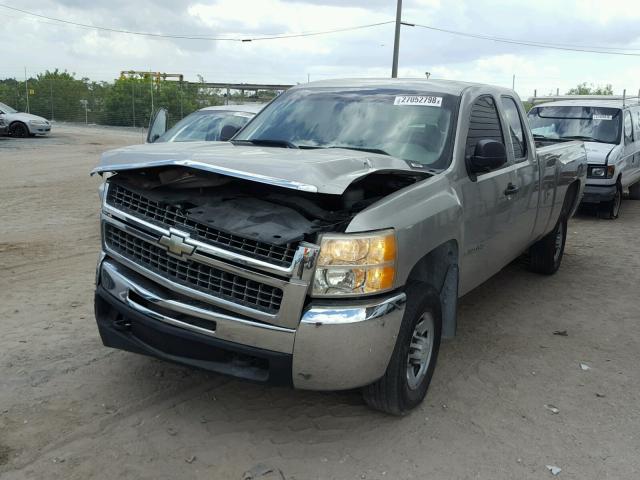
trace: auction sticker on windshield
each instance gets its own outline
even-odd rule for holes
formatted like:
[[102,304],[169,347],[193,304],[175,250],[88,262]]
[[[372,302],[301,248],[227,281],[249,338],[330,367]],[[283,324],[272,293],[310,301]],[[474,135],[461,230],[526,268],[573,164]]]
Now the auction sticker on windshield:
[[592,117],[593,120],[612,120],[613,116],[612,115],[594,114]]
[[394,101],[394,105],[405,106],[424,106],[441,107],[443,98],[434,96],[410,95],[406,95],[402,96],[396,96]]

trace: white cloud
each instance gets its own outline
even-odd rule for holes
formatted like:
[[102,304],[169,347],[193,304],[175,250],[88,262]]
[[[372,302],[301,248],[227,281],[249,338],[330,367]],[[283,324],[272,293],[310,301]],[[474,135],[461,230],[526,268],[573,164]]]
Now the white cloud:
[[[394,25],[329,35],[245,43],[213,42],[148,38],[94,31],[42,21],[0,8],[4,37],[22,39],[3,51],[0,66],[0,77],[13,76],[22,77],[24,65],[34,74],[45,69],[61,68],[98,80],[114,79],[122,69],[151,69],[185,74],[188,80],[200,73],[209,81],[285,83],[305,82],[309,73],[312,80],[336,77],[390,76]],[[43,14],[80,22],[125,29],[180,34],[254,36],[265,34],[317,31],[392,20],[395,16],[395,2],[387,0],[139,0],[132,2],[125,0],[42,0],[24,7]],[[467,38],[415,27],[402,27],[399,75],[423,78],[427,70],[434,77],[486,82],[509,86],[515,73],[517,90],[524,95],[567,89],[582,81],[598,84],[612,83],[615,91],[638,89],[637,57],[619,57],[548,50]],[[640,49],[639,9],[634,1],[565,0],[559,8],[557,0],[538,0],[534,3],[511,0],[457,0],[453,2],[438,0],[404,0],[403,20],[454,30],[547,42],[613,46]]]

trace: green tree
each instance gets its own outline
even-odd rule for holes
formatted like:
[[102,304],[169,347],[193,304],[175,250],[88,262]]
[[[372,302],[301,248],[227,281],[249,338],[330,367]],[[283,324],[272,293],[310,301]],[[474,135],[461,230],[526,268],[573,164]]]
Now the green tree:
[[605,85],[604,87],[599,85],[597,86],[584,82],[571,89],[565,94],[570,95],[613,95],[612,85],[610,84]]

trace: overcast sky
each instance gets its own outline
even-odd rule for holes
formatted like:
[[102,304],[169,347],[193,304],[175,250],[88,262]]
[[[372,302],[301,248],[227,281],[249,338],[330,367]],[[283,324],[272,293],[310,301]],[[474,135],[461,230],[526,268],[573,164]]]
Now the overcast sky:
[[[399,77],[423,77],[428,70],[433,77],[486,82],[510,87],[514,73],[516,89],[523,97],[530,96],[535,88],[541,94],[566,90],[581,81],[597,84],[611,83],[617,94],[624,88],[635,95],[640,87],[640,9],[637,1],[607,0],[543,0],[527,1],[485,0],[404,0],[403,21],[472,33],[550,43],[616,47],[639,56],[620,56],[550,50],[461,37],[416,27],[402,26]],[[196,80],[198,73],[211,82],[299,83],[335,77],[390,76],[394,28],[392,24],[328,35],[244,43],[159,39],[96,31],[36,18],[0,7],[0,78],[10,77],[23,78],[25,66],[29,74],[58,68],[97,80],[113,80],[123,69],[149,70],[184,74],[187,80]],[[245,36],[316,31],[388,21],[395,19],[395,0],[135,0],[25,0],[6,4],[39,14],[104,27],[159,33],[190,35]]]

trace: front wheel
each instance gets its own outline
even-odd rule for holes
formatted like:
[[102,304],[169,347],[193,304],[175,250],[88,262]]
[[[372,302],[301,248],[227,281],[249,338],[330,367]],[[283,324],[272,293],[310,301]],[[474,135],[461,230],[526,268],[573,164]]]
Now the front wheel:
[[544,237],[531,246],[529,254],[530,269],[535,272],[550,275],[555,273],[559,268],[563,257],[566,240],[567,228],[567,220],[563,213],[559,219],[554,229]]
[[421,403],[426,394],[434,372],[440,345],[442,325],[440,299],[435,289],[424,283],[412,283],[406,288],[407,303],[395,347],[387,369],[383,377],[373,384],[363,388],[363,395],[366,402],[371,408],[395,415],[404,415]]
[[11,136],[20,138],[24,138],[29,136],[29,131],[26,125],[18,122],[11,125],[10,130]]
[[618,218],[622,201],[622,187],[619,181],[616,185],[616,190],[615,195],[613,199],[601,205],[600,216],[607,219],[614,219]]

